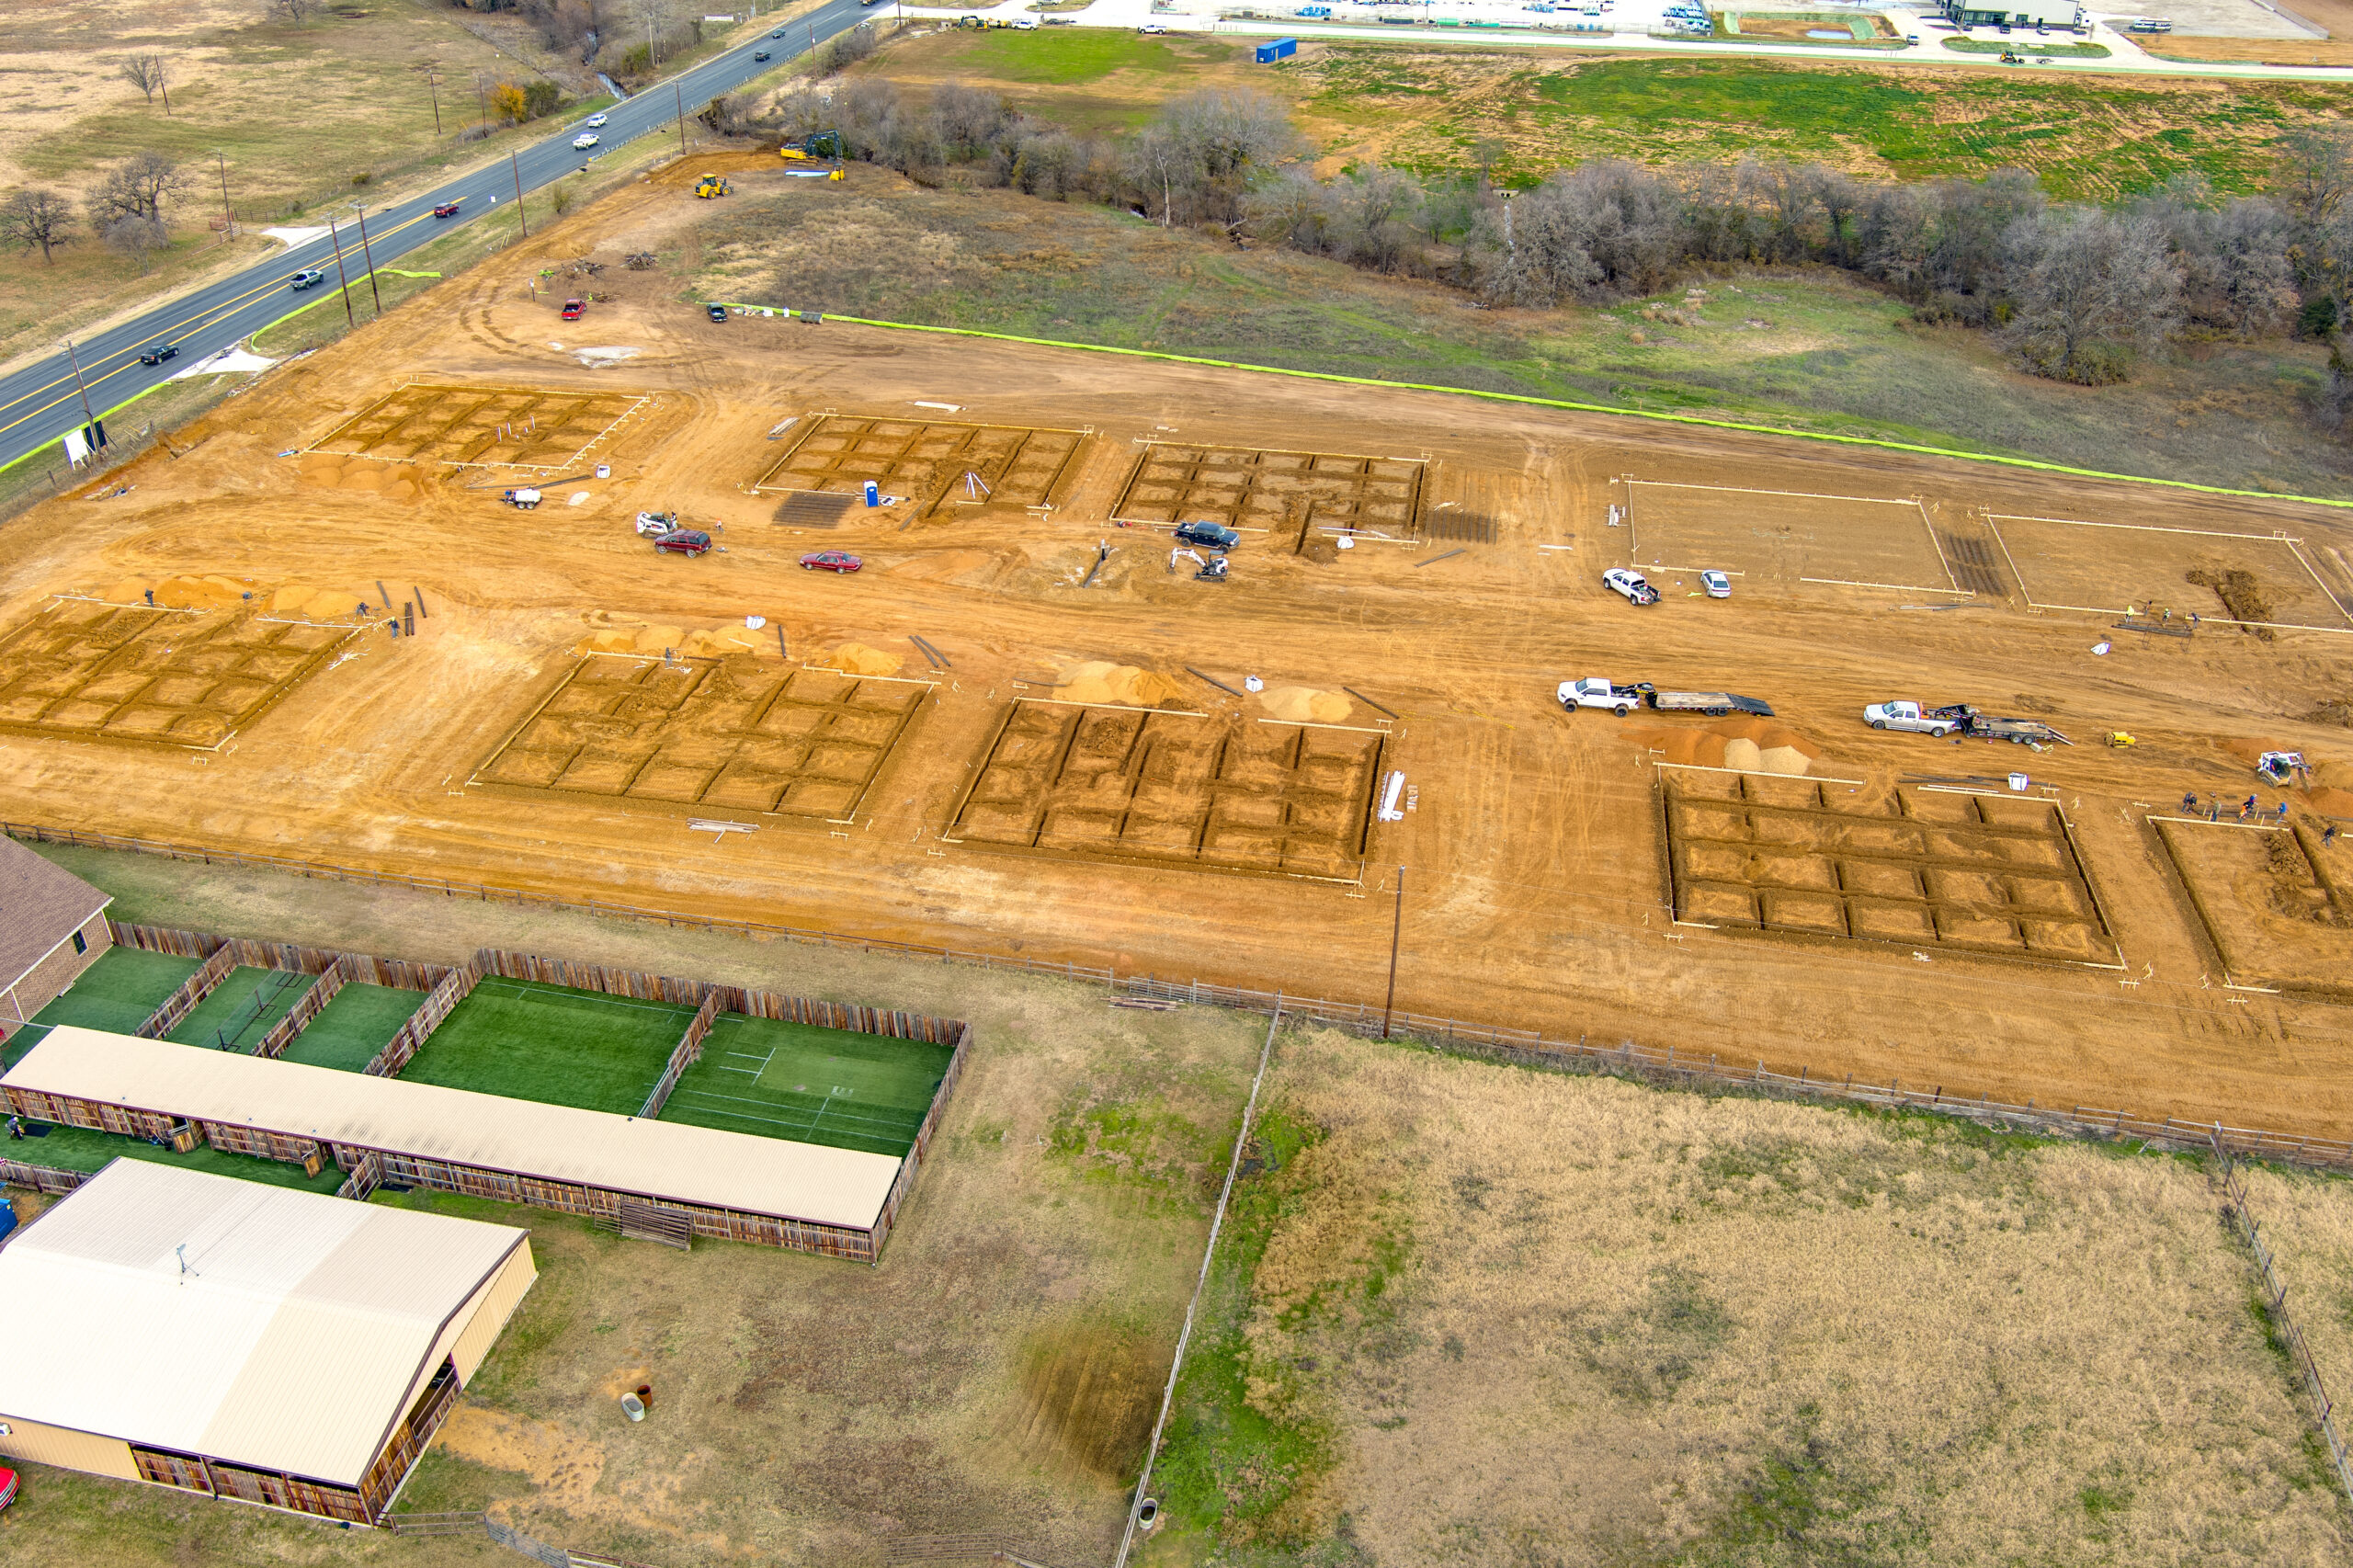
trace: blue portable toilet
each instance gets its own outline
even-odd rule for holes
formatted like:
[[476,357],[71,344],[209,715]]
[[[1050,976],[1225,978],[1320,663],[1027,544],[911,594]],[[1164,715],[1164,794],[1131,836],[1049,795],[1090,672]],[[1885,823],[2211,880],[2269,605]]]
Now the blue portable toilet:
[[869,507],[875,507],[880,505],[879,487],[877,481],[869,480],[863,484],[864,505]]
[[1255,52],[1256,62],[1261,63],[1270,63],[1295,54],[1297,47],[1296,38],[1285,38],[1257,46]]

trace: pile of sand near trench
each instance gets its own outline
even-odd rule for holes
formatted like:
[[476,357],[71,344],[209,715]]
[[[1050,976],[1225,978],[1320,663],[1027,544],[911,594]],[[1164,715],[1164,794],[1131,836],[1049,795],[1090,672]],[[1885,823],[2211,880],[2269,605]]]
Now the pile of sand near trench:
[[372,494],[385,499],[406,502],[417,499],[419,487],[415,471],[407,465],[396,465],[368,458],[314,451],[302,457],[298,481],[302,486],[357,494]]
[[1269,717],[1294,722],[1336,723],[1344,722],[1353,710],[1353,702],[1338,693],[1301,687],[1269,687],[1260,694],[1260,703]]
[[1054,689],[1057,698],[1073,702],[1107,704],[1154,709],[1165,705],[1184,706],[1181,690],[1173,680],[1152,670],[1093,660],[1075,666]]
[[847,674],[882,676],[897,675],[903,666],[903,657],[856,641],[848,641],[810,662],[819,667],[835,669]]
[[1647,728],[1634,731],[1631,737],[1669,763],[1800,777],[1807,775],[1822,756],[1822,747],[1798,732],[1778,722],[1751,716],[1720,721],[1699,728]]
[[271,586],[256,578],[185,574],[164,576],[134,576],[117,580],[97,592],[96,597],[109,604],[144,606],[151,592],[156,608],[177,609],[218,609],[250,606],[274,618],[318,620],[353,619],[361,613],[360,607],[373,600],[370,588],[324,588],[299,583]]

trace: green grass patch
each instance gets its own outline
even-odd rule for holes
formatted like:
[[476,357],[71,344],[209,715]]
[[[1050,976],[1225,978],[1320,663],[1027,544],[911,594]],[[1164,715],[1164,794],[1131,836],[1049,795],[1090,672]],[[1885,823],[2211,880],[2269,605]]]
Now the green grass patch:
[[624,1115],[635,1115],[659,1077],[696,1009],[577,989],[491,977],[483,980],[438,1028],[399,1075],[408,1081]]
[[716,1018],[700,1060],[688,1068],[664,1109],[660,1119],[902,1157],[910,1150],[953,1055],[951,1047],[730,1014]]
[[165,1037],[176,1042],[248,1052],[316,983],[316,976],[242,964],[234,969]]
[[316,1177],[305,1176],[301,1165],[244,1154],[225,1153],[202,1143],[185,1154],[139,1138],[67,1126],[54,1126],[45,1136],[0,1141],[0,1153],[26,1164],[69,1171],[96,1172],[120,1156],[257,1182],[331,1194],[341,1187],[346,1175],[329,1163]]
[[309,1065],[351,1072],[361,1072],[424,1002],[425,993],[361,983],[347,983],[288,1047],[279,1059]]
[[995,78],[1013,82],[1070,85],[1096,81],[1123,69],[1157,74],[1176,74],[1184,63],[1166,40],[1109,28],[1079,28],[1051,31],[993,30],[976,35],[969,56],[972,65]]
[[73,987],[35,1014],[29,1027],[12,1035],[0,1049],[0,1063],[11,1068],[52,1026],[68,1025],[131,1035],[202,964],[200,960],[111,946],[77,979]]
[[2106,59],[2113,52],[2108,47],[2096,43],[2055,44],[1998,41],[1949,37],[1942,40],[1942,47],[1952,51],[1972,54],[1996,54],[2013,52],[2030,57]]

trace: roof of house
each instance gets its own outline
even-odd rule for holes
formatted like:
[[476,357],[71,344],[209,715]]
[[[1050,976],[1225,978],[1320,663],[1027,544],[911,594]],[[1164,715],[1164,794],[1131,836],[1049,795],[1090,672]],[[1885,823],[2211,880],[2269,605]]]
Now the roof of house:
[[8,1086],[640,1195],[863,1230],[876,1225],[902,1165],[892,1156],[529,1101],[60,1025],[0,1080]]
[[111,897],[11,838],[0,835],[0,991],[15,983],[89,918],[111,902]]
[[529,1237],[525,1230],[362,1203],[149,1162],[119,1158],[0,1246],[0,1289],[8,1331],[0,1340],[0,1415],[346,1485],[358,1483],[454,1336],[461,1309]]

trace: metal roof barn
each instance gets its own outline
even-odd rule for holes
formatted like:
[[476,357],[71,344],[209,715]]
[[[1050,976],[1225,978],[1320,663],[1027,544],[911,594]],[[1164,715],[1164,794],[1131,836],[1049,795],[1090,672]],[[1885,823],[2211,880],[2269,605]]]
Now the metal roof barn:
[[0,1290],[12,1331],[0,1345],[0,1454],[359,1522],[377,1521],[536,1275],[525,1230],[367,1204],[135,1160],[117,1160],[0,1247]]

